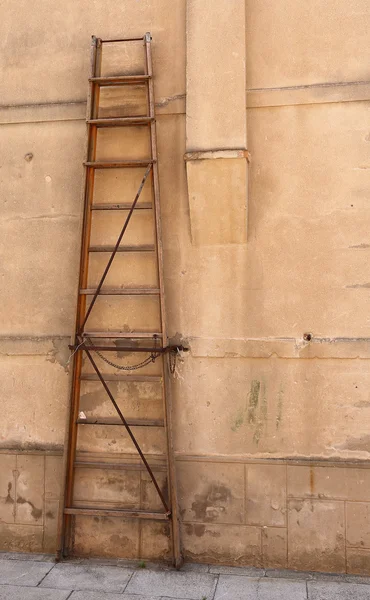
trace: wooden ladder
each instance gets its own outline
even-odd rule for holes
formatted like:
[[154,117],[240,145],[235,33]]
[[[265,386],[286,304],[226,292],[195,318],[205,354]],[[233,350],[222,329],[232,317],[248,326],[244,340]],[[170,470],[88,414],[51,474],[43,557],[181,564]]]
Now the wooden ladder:
[[[167,345],[163,272],[160,207],[154,93],[150,33],[142,37],[125,40],[102,40],[92,36],[91,69],[87,110],[87,148],[85,165],[84,207],[78,300],[74,343],[71,347],[73,368],[70,405],[65,450],[65,483],[60,514],[58,559],[75,552],[75,519],[93,517],[104,522],[104,518],[162,521],[168,523],[172,563],[178,568],[182,564],[177,503],[168,378],[174,354],[181,348]],[[102,502],[98,499],[86,500],[86,489],[90,489],[78,474],[89,469],[90,476],[95,471],[145,471],[157,495],[155,508],[148,509],[139,498],[137,507],[132,502]],[[144,73],[102,75],[103,49],[136,43],[144,46]],[[146,115],[104,115],[104,91],[127,92],[128,86],[145,94]],[[144,440],[149,428],[164,432],[163,452],[146,450],[144,456],[139,431]],[[152,386],[160,397],[156,407],[161,414],[146,413],[144,394],[139,386]],[[117,428],[119,441],[125,438],[123,453],[112,451],[113,444],[108,442],[108,451],[100,452],[100,446]],[[150,156],[131,158],[137,139],[148,148]],[[113,243],[107,243],[104,223],[120,232]],[[139,183],[136,195],[127,202],[127,190],[133,189],[132,183],[139,174]],[[104,149],[111,128],[115,129],[108,154]],[[88,399],[102,393],[105,398],[92,406]],[[104,433],[95,439],[92,428],[100,428]],[[93,385],[94,391],[86,394],[82,388]],[[75,490],[85,489],[83,501]],[[122,158],[116,151],[123,148],[126,156]],[[159,481],[160,471],[165,471],[166,478]],[[136,402],[131,402],[133,393],[139,394]],[[125,558],[125,548],[120,548],[120,556]],[[144,276],[150,277],[150,283],[142,280]],[[111,197],[112,188],[116,190],[116,197]],[[128,244],[121,243],[129,234]],[[132,451],[136,452],[139,461],[132,456]],[[129,442],[133,450],[126,450]],[[128,454],[129,461],[121,459]],[[126,186],[125,177],[131,180]]]

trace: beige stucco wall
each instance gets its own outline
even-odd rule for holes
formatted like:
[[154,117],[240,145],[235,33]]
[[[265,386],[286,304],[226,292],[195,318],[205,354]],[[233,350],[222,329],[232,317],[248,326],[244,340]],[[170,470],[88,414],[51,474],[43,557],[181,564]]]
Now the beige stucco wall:
[[[153,43],[166,288],[170,337],[178,334],[190,344],[173,382],[175,441],[184,555],[189,560],[366,573],[370,571],[370,532],[367,517],[370,499],[369,374],[369,253],[370,85],[366,55],[370,40],[370,9],[366,0],[316,0],[311,2],[254,0],[244,2],[165,0],[49,3],[41,0],[3,7],[1,64],[2,102],[0,109],[0,200],[2,208],[0,223],[0,407],[0,545],[3,550],[54,551],[69,374],[67,346],[73,329],[78,267],[85,106],[91,33],[104,38],[153,33]],[[167,556],[167,530],[159,525],[103,521],[91,523],[85,516],[76,522],[75,553],[157,558]],[[101,474],[96,488],[89,473],[83,474],[77,498],[148,503],[153,494],[144,472],[126,473],[113,484]],[[247,147],[251,159],[213,157],[184,161],[185,152],[233,150]],[[92,440],[96,451],[107,447],[113,458],[131,457],[130,445],[123,439],[115,449],[107,437]],[[141,432],[142,443],[161,468],[162,438]],[[132,263],[129,271],[140,285],[147,281],[149,267]],[[110,242],[114,230],[102,223],[99,231]],[[137,156],[146,149],[135,137]],[[85,394],[98,394],[93,384]],[[155,390],[147,393],[155,406]],[[305,332],[313,335],[312,341],[303,340]]]

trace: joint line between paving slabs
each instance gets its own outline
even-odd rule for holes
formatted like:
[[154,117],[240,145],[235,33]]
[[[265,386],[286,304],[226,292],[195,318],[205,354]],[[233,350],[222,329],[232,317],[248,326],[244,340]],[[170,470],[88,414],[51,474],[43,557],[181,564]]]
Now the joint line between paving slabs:
[[52,566],[51,567],[45,574],[38,583],[35,587],[39,587],[40,585],[46,577],[51,571],[55,566],[55,563],[51,563]]
[[308,600],[308,580],[307,578],[305,582],[306,592],[306,596],[307,600]]
[[214,587],[214,591],[212,597],[211,596],[210,600],[214,600],[216,593],[217,588],[218,586],[220,574],[217,574],[216,577],[216,583]]
[[123,590],[122,593],[123,594],[124,594],[135,572],[133,569],[132,571]]

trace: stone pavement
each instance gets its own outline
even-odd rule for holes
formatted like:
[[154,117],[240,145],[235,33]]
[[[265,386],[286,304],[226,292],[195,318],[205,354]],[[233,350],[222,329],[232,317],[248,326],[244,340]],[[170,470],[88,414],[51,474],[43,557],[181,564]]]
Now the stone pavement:
[[353,576],[257,569],[245,567],[228,567],[194,564],[185,564],[182,570],[178,572],[166,566],[136,561],[77,560],[56,564],[52,557],[45,555],[11,554],[0,553],[0,600],[191,600],[370,600],[370,577]]

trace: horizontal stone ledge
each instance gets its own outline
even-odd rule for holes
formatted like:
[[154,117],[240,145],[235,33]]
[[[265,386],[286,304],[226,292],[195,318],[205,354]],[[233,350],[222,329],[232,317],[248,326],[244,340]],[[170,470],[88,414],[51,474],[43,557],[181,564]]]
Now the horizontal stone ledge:
[[205,160],[218,159],[229,159],[242,158],[250,160],[250,154],[247,149],[221,149],[217,150],[198,151],[194,151],[185,153],[184,158],[185,161]]
[[227,463],[272,465],[309,466],[315,467],[358,468],[362,468],[366,469],[370,468],[370,458],[365,457],[361,458],[356,457],[352,458],[343,457],[295,456],[280,456],[274,457],[270,456],[266,453],[260,456],[242,455],[210,455],[184,454],[179,452],[175,452],[175,459],[177,463],[184,462],[209,463]]
[[268,358],[273,357],[295,359],[370,359],[370,338],[334,337],[313,338],[309,341],[299,338],[236,338],[232,339],[224,338],[207,338],[187,337],[192,357],[201,358]]
[[72,336],[70,335],[33,336],[15,336],[0,337],[0,358],[3,356],[40,356],[53,354],[57,350],[64,350],[66,355],[71,353],[68,346]]
[[[0,125],[12,124],[33,123],[60,121],[85,121],[86,117],[86,101],[78,101],[74,102],[67,102],[36,104],[13,106],[0,106]],[[160,98],[156,103],[156,112],[157,116],[164,115],[170,115],[185,114],[185,95],[178,95],[172,98]]]
[[365,101],[370,99],[370,82],[333,83],[281,88],[251,89],[247,90],[247,108],[260,108],[312,104],[335,103],[348,102]]

